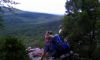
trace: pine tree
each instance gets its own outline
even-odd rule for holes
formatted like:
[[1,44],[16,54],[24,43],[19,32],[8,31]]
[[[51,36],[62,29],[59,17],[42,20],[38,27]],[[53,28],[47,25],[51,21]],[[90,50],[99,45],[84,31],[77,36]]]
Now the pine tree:
[[[99,38],[96,38],[99,36],[100,37],[100,33],[99,35],[100,31],[100,2],[97,0],[67,0],[66,4],[65,8],[66,6],[66,15],[64,17],[64,21],[63,23],[64,27],[64,31],[63,32],[65,33],[61,34],[65,37],[67,37],[70,43],[71,47],[72,50],[78,53],[79,53],[79,55],[87,57],[91,57],[94,50],[95,50],[96,46],[96,42]],[[97,33],[98,31],[98,35]]]

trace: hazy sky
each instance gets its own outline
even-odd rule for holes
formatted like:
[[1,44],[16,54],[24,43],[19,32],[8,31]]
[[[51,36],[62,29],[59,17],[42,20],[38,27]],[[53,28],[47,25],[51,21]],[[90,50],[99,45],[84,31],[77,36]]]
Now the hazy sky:
[[19,9],[27,11],[40,12],[48,13],[55,14],[64,14],[65,12],[65,4],[66,0],[14,0],[16,1],[22,4],[15,5],[13,6]]

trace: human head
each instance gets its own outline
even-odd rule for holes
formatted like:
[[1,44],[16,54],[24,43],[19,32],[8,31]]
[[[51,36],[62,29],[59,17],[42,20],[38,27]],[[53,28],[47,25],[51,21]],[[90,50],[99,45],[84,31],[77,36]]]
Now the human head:
[[48,31],[47,30],[46,35],[52,35],[54,33],[52,31]]

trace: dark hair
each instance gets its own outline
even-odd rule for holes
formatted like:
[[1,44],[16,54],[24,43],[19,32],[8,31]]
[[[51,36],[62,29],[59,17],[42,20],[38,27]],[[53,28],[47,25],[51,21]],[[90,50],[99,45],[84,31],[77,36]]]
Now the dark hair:
[[51,31],[46,32],[51,35],[54,33]]

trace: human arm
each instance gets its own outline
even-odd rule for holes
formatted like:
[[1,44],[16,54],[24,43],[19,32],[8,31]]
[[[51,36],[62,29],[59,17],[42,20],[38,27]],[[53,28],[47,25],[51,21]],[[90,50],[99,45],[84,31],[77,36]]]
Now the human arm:
[[42,55],[40,60],[43,60],[47,52],[45,50]]

